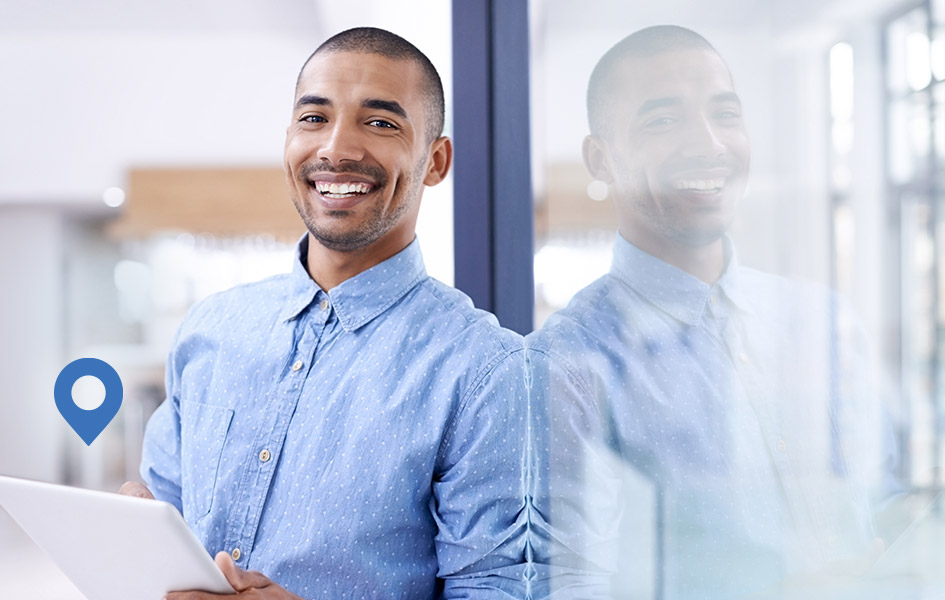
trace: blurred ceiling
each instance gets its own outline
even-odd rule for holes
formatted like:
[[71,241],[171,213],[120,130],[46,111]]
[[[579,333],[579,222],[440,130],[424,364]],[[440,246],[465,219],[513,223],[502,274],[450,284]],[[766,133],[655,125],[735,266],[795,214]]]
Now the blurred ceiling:
[[[82,2],[71,0],[45,0],[41,2],[7,0],[0,3],[0,32],[22,34],[52,32],[121,31],[211,31],[282,32],[298,35],[335,31],[360,23],[375,23],[406,16],[418,27],[439,26],[439,22],[423,23],[422,16],[433,0],[400,0],[396,2],[381,0],[280,0],[276,2],[262,2],[258,0],[165,0],[161,2],[144,2],[140,0],[93,0]],[[804,35],[805,30],[835,26],[855,17],[859,19],[885,15],[904,5],[902,0],[663,0],[657,2],[618,0],[530,0],[530,10],[535,20],[552,32],[566,32],[579,29],[611,27],[622,31],[660,22],[695,24],[719,31],[769,30],[776,35]],[[445,4],[450,0],[434,0]]]
[[41,2],[29,2],[25,0],[6,0],[0,3],[0,32],[24,34],[31,33],[118,31],[124,32],[195,31],[268,31],[275,30],[303,32],[313,24],[297,18],[298,14],[311,14],[314,0],[281,0],[269,3],[256,0],[212,0],[196,2],[189,0],[164,0],[160,2],[145,2],[138,0],[93,0],[82,2],[67,0],[45,0]]
[[550,31],[600,30],[610,28],[623,32],[658,23],[673,23],[700,27],[715,31],[747,34],[753,29],[772,33],[780,39],[795,37],[810,38],[813,32],[842,27],[849,22],[885,16],[904,6],[916,4],[910,0],[791,0],[671,0],[647,1],[609,0],[583,0],[578,11],[574,0],[531,0],[531,10],[534,18]]

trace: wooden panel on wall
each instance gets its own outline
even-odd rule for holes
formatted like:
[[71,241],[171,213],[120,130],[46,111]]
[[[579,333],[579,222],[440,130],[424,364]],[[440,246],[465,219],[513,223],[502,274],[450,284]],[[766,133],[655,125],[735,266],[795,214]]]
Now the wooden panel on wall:
[[616,213],[613,204],[613,198],[609,196],[604,201],[595,201],[588,197],[587,188],[592,179],[582,163],[562,163],[549,164],[545,169],[543,191],[536,206],[536,231],[539,239],[554,235],[593,230],[617,231]]
[[119,237],[146,237],[162,231],[181,231],[230,237],[264,234],[272,235],[281,240],[294,241],[305,231],[305,227],[288,195],[283,169],[279,167],[250,167],[246,168],[177,168],[134,169],[130,171],[126,202],[122,207],[122,214],[109,226],[109,232]]

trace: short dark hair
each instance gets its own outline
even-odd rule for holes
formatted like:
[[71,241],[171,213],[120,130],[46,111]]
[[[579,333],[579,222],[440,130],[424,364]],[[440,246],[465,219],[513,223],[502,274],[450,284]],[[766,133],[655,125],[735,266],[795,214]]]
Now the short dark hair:
[[592,134],[599,135],[606,130],[607,110],[616,96],[616,90],[612,90],[615,72],[619,63],[629,58],[649,57],[670,51],[701,49],[717,53],[714,47],[701,35],[689,29],[674,25],[658,25],[639,30],[627,36],[612,47],[600,58],[591,75],[588,86],[586,102],[589,127]]
[[379,28],[369,27],[358,27],[341,32],[331,37],[320,45],[307,59],[300,70],[296,84],[297,89],[307,65],[316,56],[323,53],[338,52],[350,52],[380,55],[392,60],[409,60],[420,66],[423,76],[423,93],[426,112],[426,132],[430,142],[443,134],[445,115],[445,105],[443,88],[439,74],[428,57],[412,44],[403,38],[391,32]]

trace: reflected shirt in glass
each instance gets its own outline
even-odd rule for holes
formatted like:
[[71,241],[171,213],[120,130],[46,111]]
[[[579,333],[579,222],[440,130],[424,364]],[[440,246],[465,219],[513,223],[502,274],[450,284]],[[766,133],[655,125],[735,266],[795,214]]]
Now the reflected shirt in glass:
[[147,424],[141,473],[156,497],[174,504],[210,553],[238,551],[237,566],[260,571],[302,598],[431,598],[437,596],[520,597],[525,566],[524,456],[526,435],[523,349],[520,336],[499,328],[493,316],[474,308],[465,295],[427,276],[416,240],[397,255],[325,292],[316,285],[305,269],[307,237],[300,243],[292,272],[214,295],[193,308],[179,329],[167,366],[167,398]]
[[726,267],[716,284],[710,285],[638,249],[617,235],[611,272],[586,288],[528,339],[537,435],[534,494],[549,542],[535,551],[540,560],[567,574],[560,581],[574,580],[575,568],[586,574],[621,571],[625,545],[635,543],[617,524],[647,503],[625,491],[631,473],[649,483],[655,502],[656,545],[648,549],[656,571],[650,574],[666,598],[728,598],[764,591],[795,575],[814,572],[832,561],[862,553],[873,538],[870,497],[881,477],[878,409],[872,401],[860,342],[849,343],[856,331],[833,295],[823,287],[766,274],[740,265],[729,240],[725,239]]

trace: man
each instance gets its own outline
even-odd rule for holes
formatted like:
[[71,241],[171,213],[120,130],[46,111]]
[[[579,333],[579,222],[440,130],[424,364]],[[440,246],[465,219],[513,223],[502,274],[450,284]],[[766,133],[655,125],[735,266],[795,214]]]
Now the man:
[[582,149],[591,176],[608,184],[615,202],[619,229],[610,273],[583,290],[528,341],[534,399],[545,394],[545,403],[532,402],[539,433],[535,493],[547,542],[536,549],[536,562],[547,563],[552,589],[581,596],[589,586],[607,587],[605,574],[626,569],[627,540],[617,527],[623,515],[632,514],[643,504],[641,496],[619,496],[630,470],[648,480],[655,502],[656,545],[651,553],[655,591],[663,598],[742,598],[799,589],[817,592],[837,575],[854,575],[882,549],[873,527],[870,496],[882,483],[881,431],[858,351],[864,347],[838,332],[850,324],[835,297],[819,286],[800,284],[740,266],[727,231],[749,180],[750,146],[737,93],[725,62],[703,37],[679,26],[657,26],[630,35],[602,56],[590,79],[587,98],[590,132]]
[[[452,142],[443,135],[444,105],[441,81],[429,60],[406,40],[380,29],[358,28],[331,37],[314,52],[300,71],[285,147],[285,170],[289,193],[307,227],[291,274],[240,287],[207,299],[192,310],[178,332],[167,366],[167,398],[147,426],[141,472],[150,491],[126,483],[124,493],[153,496],[175,504],[239,593],[246,598],[402,598],[523,596],[516,587],[524,580],[525,531],[523,455],[526,441],[522,345],[519,336],[498,327],[493,316],[473,308],[467,296],[426,276],[414,231],[423,186],[441,183],[451,166]],[[169,600],[208,598],[207,593],[170,593]]]

